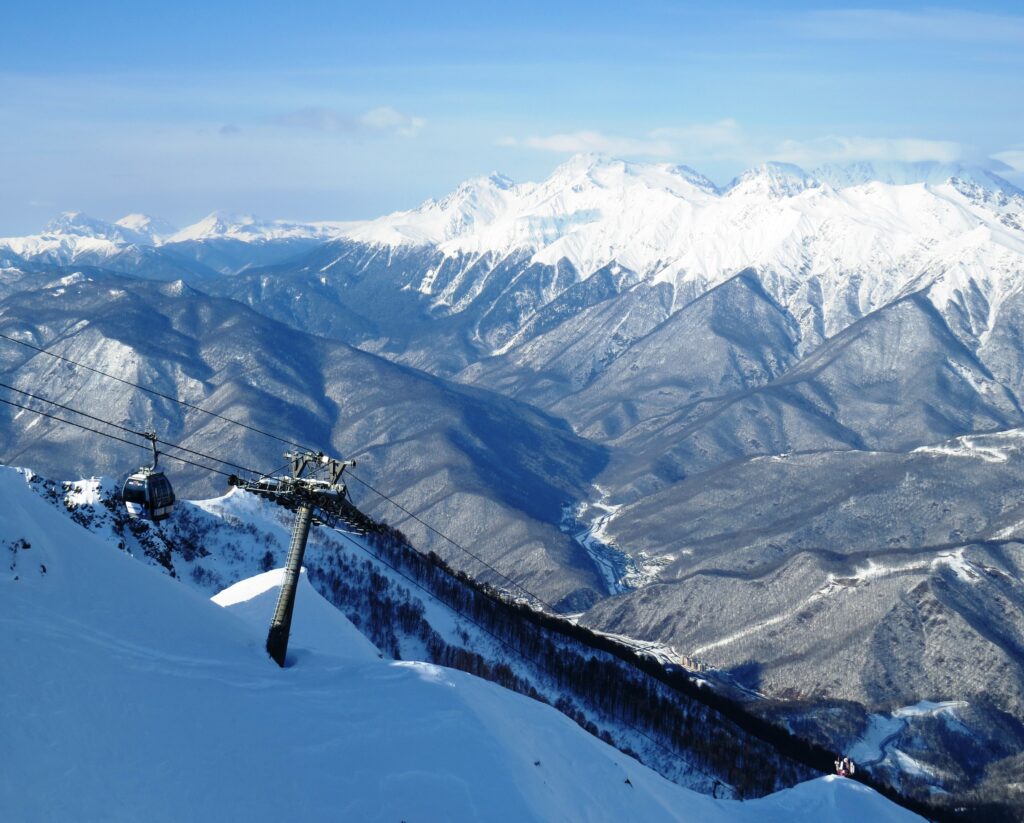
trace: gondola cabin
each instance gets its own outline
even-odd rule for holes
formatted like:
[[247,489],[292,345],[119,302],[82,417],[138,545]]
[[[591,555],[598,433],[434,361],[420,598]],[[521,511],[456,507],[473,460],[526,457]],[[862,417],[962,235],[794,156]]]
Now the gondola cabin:
[[122,490],[122,498],[129,516],[133,519],[146,519],[158,522],[169,517],[173,510],[175,498],[171,484],[162,471],[154,471],[150,469],[141,469],[127,478]]

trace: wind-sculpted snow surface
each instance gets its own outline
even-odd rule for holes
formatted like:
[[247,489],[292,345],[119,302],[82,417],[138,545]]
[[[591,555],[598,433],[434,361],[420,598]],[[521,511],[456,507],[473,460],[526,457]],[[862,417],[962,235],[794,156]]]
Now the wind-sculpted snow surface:
[[853,782],[827,777],[752,803],[718,801],[676,786],[587,734],[551,708],[460,672],[424,663],[384,661],[350,623],[304,584],[295,617],[291,666],[278,670],[261,648],[276,594],[277,571],[235,585],[210,601],[58,516],[13,470],[0,470],[0,536],[18,546],[18,567],[0,574],[0,652],[9,664],[0,669],[1,719],[7,757],[0,784],[0,815],[9,820],[93,819],[200,820],[236,819],[492,820],[911,820],[917,817]]

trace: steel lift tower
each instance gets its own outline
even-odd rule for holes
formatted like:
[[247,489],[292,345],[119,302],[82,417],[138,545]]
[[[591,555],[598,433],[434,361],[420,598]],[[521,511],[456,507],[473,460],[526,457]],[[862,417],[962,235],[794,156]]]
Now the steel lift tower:
[[[347,498],[347,490],[341,479],[344,468],[356,466],[354,461],[342,461],[317,452],[290,452],[285,455],[291,462],[291,477],[264,477],[254,481],[245,481],[232,476],[229,483],[295,510],[296,516],[293,526],[283,582],[266,643],[267,653],[284,668],[298,583],[311,524],[318,521],[332,526],[337,519],[344,519],[351,506]],[[307,475],[309,469],[325,472],[327,478],[319,478]]]

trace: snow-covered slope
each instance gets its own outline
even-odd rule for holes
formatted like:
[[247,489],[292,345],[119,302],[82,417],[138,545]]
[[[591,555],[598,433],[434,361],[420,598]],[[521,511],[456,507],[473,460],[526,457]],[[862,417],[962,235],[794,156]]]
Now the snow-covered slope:
[[0,669],[0,726],[8,755],[0,782],[0,813],[5,819],[210,820],[234,819],[473,820],[910,820],[916,817],[853,782],[827,777],[752,803],[720,802],[678,787],[589,735],[549,707],[459,672],[421,663],[383,661],[351,625],[304,584],[295,617],[291,667],[278,670],[261,647],[275,598],[279,571],[237,584],[210,601],[59,517],[26,485],[22,473],[4,468],[0,473],[0,539],[11,560],[0,578],[0,653],[9,664]]

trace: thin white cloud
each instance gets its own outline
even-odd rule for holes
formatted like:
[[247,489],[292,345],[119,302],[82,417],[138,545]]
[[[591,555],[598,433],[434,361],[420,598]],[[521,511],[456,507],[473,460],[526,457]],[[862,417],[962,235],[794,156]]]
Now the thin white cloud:
[[497,143],[504,146],[519,147],[565,154],[586,153],[598,153],[614,155],[633,155],[662,157],[670,155],[676,150],[673,143],[665,139],[637,138],[614,135],[608,135],[595,131],[577,131],[579,132],[556,134],[545,136],[531,136],[520,139],[509,137],[500,138]]
[[957,142],[911,138],[881,138],[829,136],[808,140],[785,140],[777,146],[770,159],[808,166],[826,162],[839,163],[862,161],[924,162],[931,161],[947,163],[965,159],[966,149]]
[[329,133],[355,135],[396,135],[406,137],[415,137],[426,124],[425,119],[400,112],[388,106],[371,109],[359,115],[354,115],[329,108],[315,107],[308,107],[287,112],[272,119],[274,123],[285,126]]
[[655,129],[642,136],[611,135],[592,130],[586,130],[542,136],[529,136],[524,138],[502,137],[496,142],[501,146],[520,147],[566,154],[588,152],[615,155],[658,157],[664,158],[682,155],[706,156],[710,152],[720,152],[741,147],[745,141],[738,123],[731,118],[705,123],[691,123]]
[[1024,16],[937,8],[909,11],[877,9],[835,9],[811,11],[795,19],[795,28],[801,33],[815,37],[845,40],[938,40],[956,42],[1024,43]]
[[737,121],[731,118],[705,123],[694,123],[656,129],[649,133],[650,138],[668,140],[684,146],[691,145],[703,150],[710,147],[737,146],[743,144],[745,138]]
[[499,145],[568,154],[590,152],[627,156],[647,156],[681,161],[699,167],[702,163],[725,164],[746,167],[769,160],[787,162],[810,168],[823,163],[880,162],[931,162],[952,163],[976,160],[969,148],[957,142],[909,137],[890,138],[834,135],[808,139],[773,140],[749,135],[735,119],[729,118],[716,121],[661,127],[639,136],[609,135],[593,130],[521,138],[503,137],[497,141]]
[[424,118],[408,115],[400,112],[390,107],[386,106],[369,110],[359,117],[359,123],[366,128],[378,132],[392,132],[402,136],[413,137],[425,126],[426,122]]
[[1005,164],[1016,172],[1024,172],[1024,148],[1015,148],[999,152],[992,155],[993,158]]

